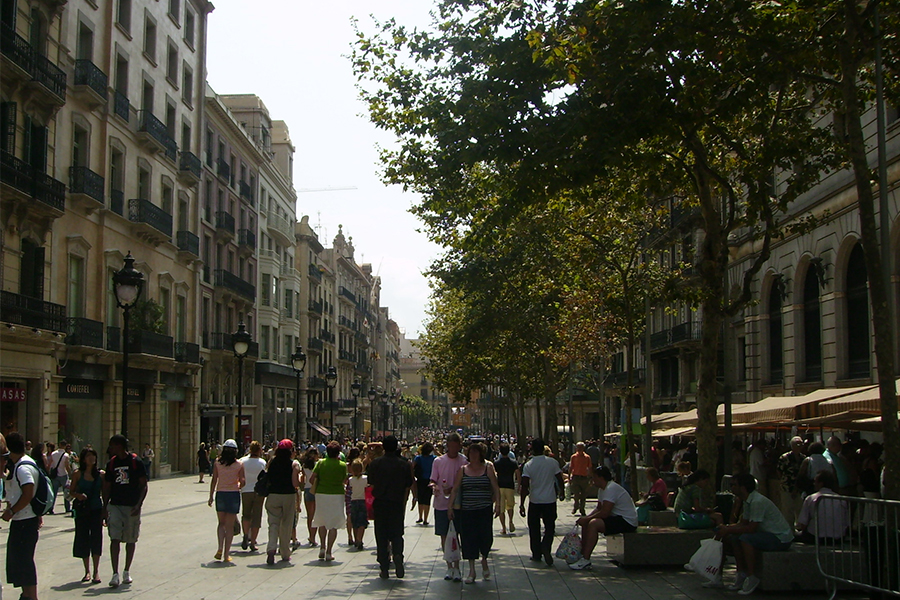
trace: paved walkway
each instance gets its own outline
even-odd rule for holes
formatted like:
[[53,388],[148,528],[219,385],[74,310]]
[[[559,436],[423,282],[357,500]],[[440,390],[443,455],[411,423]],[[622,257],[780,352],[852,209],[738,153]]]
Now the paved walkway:
[[[111,571],[106,553],[101,562],[102,585],[81,584],[82,561],[72,557],[73,520],[62,516],[47,516],[38,546],[39,591],[41,600],[104,596],[114,598],[209,600],[338,599],[399,599],[502,598],[556,600],[610,598],[616,600],[654,600],[658,599],[717,600],[739,596],[702,588],[699,576],[679,570],[623,570],[606,561],[603,540],[595,553],[593,572],[573,572],[560,560],[551,567],[531,562],[527,534],[518,515],[515,535],[495,538],[491,561],[493,580],[470,585],[443,581],[445,569],[432,528],[414,525],[415,513],[408,512],[406,535],[406,579],[380,580],[375,560],[373,530],[367,531],[365,552],[347,552],[345,531],[340,533],[333,563],[318,562],[317,550],[304,546],[295,552],[291,562],[265,566],[265,554],[241,552],[238,537],[232,565],[214,561],[216,514],[207,506],[208,484],[199,485],[195,476],[152,481],[144,512],[141,536],[132,570],[134,584],[113,590],[107,586]],[[561,535],[571,528],[574,517],[563,515],[558,522],[557,532]],[[0,550],[5,560],[7,525],[0,532]],[[768,600],[794,598],[799,595],[764,595]],[[17,599],[16,592],[4,583],[6,598]],[[264,525],[260,540],[267,537]],[[808,597],[825,599],[820,593]],[[300,540],[307,539],[304,527]]]

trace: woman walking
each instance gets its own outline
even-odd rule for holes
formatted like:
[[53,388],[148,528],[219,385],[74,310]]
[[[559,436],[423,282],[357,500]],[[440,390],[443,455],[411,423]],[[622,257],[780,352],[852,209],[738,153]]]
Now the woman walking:
[[199,483],[202,484],[205,476],[211,467],[210,462],[209,453],[207,449],[206,443],[202,442],[201,443],[197,453],[197,457],[199,474]]
[[312,491],[312,477],[313,469],[318,461],[318,450],[314,447],[310,447],[306,452],[303,458],[302,464],[303,499],[306,510],[306,517],[308,532],[308,540],[311,547],[317,547],[316,534],[316,529],[312,524],[316,511],[315,495]]
[[290,439],[283,439],[277,445],[274,456],[267,466],[269,494],[266,500],[266,508],[268,520],[267,565],[274,565],[276,551],[280,551],[282,560],[289,561],[291,554],[291,532],[296,512],[296,493],[300,486],[300,464],[292,459],[294,445]]
[[266,462],[261,458],[262,447],[259,441],[252,441],[249,447],[249,455],[238,460],[244,465],[245,483],[241,491],[241,501],[243,512],[241,521],[243,537],[241,546],[243,550],[257,551],[257,538],[261,525],[265,498],[256,494],[255,489],[259,475],[266,467]]
[[320,561],[334,561],[332,550],[338,531],[346,526],[346,517],[344,501],[345,485],[348,478],[346,463],[340,460],[341,447],[337,441],[331,441],[326,448],[326,457],[318,462],[313,470],[312,483],[314,493],[316,497],[316,514],[312,525],[318,529],[320,547],[319,556]]
[[447,516],[452,521],[454,517],[454,506],[459,508],[459,524],[460,546],[463,559],[469,561],[469,575],[465,581],[466,585],[475,583],[475,561],[480,556],[484,581],[489,581],[491,576],[487,560],[493,541],[492,520],[500,515],[500,493],[492,462],[486,461],[486,449],[482,443],[474,443],[469,446],[467,456],[469,463],[461,468],[454,484]]
[[[103,546],[103,527],[102,512],[103,506],[101,493],[104,472],[98,468],[98,456],[95,450],[87,447],[81,451],[77,469],[73,474],[70,488],[74,501],[73,506],[75,529],[73,548],[73,556],[83,559],[84,575],[82,582],[100,583],[99,572],[99,564]],[[93,577],[91,577],[91,558],[93,569]]]
[[217,540],[218,544],[215,559],[231,562],[230,550],[234,534],[235,521],[240,510],[241,500],[240,490],[245,485],[245,474],[243,464],[237,460],[237,443],[232,439],[227,439],[223,447],[221,455],[214,464],[209,496],[208,505],[212,506],[215,499],[218,522],[217,533]]
[[419,454],[414,458],[414,475],[416,479],[417,491],[418,517],[416,523],[425,526],[429,525],[428,520],[431,506],[431,502],[433,491],[430,482],[432,467],[435,457],[433,453],[434,447],[430,442],[426,442],[421,445]]

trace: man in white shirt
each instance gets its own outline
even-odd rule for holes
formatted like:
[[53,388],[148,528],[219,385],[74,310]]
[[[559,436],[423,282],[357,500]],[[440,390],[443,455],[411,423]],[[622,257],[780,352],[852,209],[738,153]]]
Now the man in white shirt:
[[814,484],[816,492],[805,498],[797,521],[798,541],[805,543],[814,544],[817,538],[826,544],[834,544],[843,538],[849,530],[850,524],[850,511],[848,503],[833,491],[836,486],[836,479],[830,471],[821,471],[814,477]]
[[[65,440],[61,440],[56,450],[50,454],[50,469],[49,474],[52,483],[53,499],[53,507],[50,514],[54,514],[55,504],[57,496],[60,490],[64,490],[72,470],[69,459],[68,444]],[[63,493],[64,499],[65,512],[69,513],[71,508],[70,503],[70,499]]]
[[[564,482],[559,464],[554,458],[544,455],[545,444],[542,439],[536,438],[531,443],[532,458],[522,468],[520,480],[521,484],[520,499],[520,515],[526,518],[525,499],[530,494],[527,516],[532,561],[539,562],[544,559],[549,567],[553,564],[552,545],[555,533],[555,523],[557,516],[557,497],[561,500],[565,500]],[[541,522],[544,526],[543,538],[541,534]]]
[[253,552],[257,552],[257,537],[261,527],[262,515],[265,499],[255,493],[255,488],[259,475],[266,467],[266,461],[261,458],[262,447],[259,441],[252,441],[249,447],[249,454],[238,460],[244,465],[245,484],[241,491],[242,516],[241,521],[243,536],[241,547],[245,550],[249,549]]
[[582,526],[582,558],[568,566],[574,570],[592,569],[591,556],[601,534],[606,535],[635,532],[638,522],[637,512],[633,500],[626,490],[614,481],[611,471],[605,466],[600,466],[592,472],[593,479],[598,488],[598,505],[591,513],[578,519],[575,524]]
[[31,501],[35,493],[39,475],[37,465],[25,452],[25,440],[19,432],[11,432],[7,438],[12,477],[6,481],[7,507],[0,518],[10,523],[7,548],[7,581],[15,587],[22,588],[22,598],[37,598],[37,573],[34,558],[42,518],[36,515],[31,506]]

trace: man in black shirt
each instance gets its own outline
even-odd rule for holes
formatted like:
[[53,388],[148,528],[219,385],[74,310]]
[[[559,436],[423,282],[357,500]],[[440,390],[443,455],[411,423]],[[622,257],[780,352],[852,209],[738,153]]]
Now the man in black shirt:
[[[103,517],[108,527],[110,541],[110,552],[113,574],[109,586],[115,588],[122,584],[129,584],[133,582],[129,573],[139,535],[141,509],[147,493],[147,475],[143,464],[134,453],[128,452],[128,441],[121,433],[110,438],[109,449],[112,456],[107,466],[102,488],[103,506]],[[125,567],[120,581],[118,566],[121,542],[126,544]]]
[[380,578],[388,579],[388,569],[392,553],[395,566],[395,573],[398,578],[403,578],[405,573],[403,552],[404,511],[410,490],[416,495],[412,464],[397,453],[398,445],[397,439],[392,435],[386,437],[382,443],[385,454],[372,462],[368,469],[368,484],[373,487],[376,544],[377,548],[377,559],[380,566]]
[[509,457],[510,449],[509,444],[503,443],[500,446],[500,457],[494,462],[494,466],[500,490],[500,509],[501,535],[507,535],[506,522],[507,516],[509,521],[509,532],[515,532],[513,520],[516,498],[515,494],[518,481],[518,464]]

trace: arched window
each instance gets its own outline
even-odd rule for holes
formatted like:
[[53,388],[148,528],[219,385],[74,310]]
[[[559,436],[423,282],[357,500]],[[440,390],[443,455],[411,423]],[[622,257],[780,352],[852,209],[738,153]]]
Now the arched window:
[[768,346],[769,354],[769,383],[781,383],[783,376],[783,342],[782,319],[782,304],[781,287],[776,280],[771,287],[768,306],[769,310],[769,342]]
[[858,243],[851,252],[847,267],[845,299],[846,315],[846,335],[849,378],[868,378],[871,373],[870,365],[869,304],[866,264],[862,245]]
[[822,377],[821,315],[818,277],[811,266],[807,271],[804,284],[803,299],[803,337],[805,357],[805,381],[820,381]]

